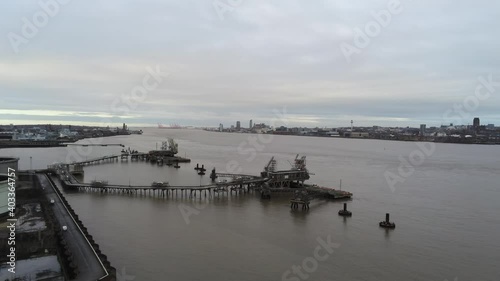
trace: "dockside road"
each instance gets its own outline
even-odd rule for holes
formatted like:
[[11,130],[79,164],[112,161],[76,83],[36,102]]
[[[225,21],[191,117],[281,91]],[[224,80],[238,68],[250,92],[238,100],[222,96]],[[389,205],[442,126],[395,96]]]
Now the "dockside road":
[[[37,174],[40,183],[44,190],[43,191],[49,200],[54,199],[54,204],[52,206],[54,214],[59,222],[61,226],[66,226],[67,230],[63,232],[69,249],[73,253],[74,263],[77,265],[79,273],[75,280],[87,281],[92,280],[103,280],[108,276],[108,272],[97,254],[91,244],[87,239],[61,198],[54,188],[56,188],[46,174]],[[57,184],[56,180],[52,181]]]

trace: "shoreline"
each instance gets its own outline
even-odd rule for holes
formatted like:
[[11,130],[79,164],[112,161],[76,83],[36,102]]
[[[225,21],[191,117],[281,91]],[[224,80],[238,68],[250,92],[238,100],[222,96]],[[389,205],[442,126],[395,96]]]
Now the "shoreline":
[[364,137],[356,138],[336,136],[336,137],[327,136],[311,135],[285,134],[264,134],[248,132],[223,132],[213,131],[202,129],[201,130],[213,133],[237,134],[263,135],[281,136],[300,137],[324,138],[331,139],[359,140],[371,140],[388,141],[411,142],[430,142],[434,143],[453,144],[476,145],[500,145],[500,142],[491,142],[493,143],[485,142],[459,142],[445,141],[425,140],[403,139],[388,139],[376,138]]
[[[19,148],[37,148],[60,147],[66,147],[77,142],[81,140],[94,138],[96,137],[85,137],[71,140],[43,140],[39,141],[31,140],[10,140],[0,141],[0,149]],[[117,135],[111,135],[107,136],[99,136],[103,138],[108,137],[119,136]]]

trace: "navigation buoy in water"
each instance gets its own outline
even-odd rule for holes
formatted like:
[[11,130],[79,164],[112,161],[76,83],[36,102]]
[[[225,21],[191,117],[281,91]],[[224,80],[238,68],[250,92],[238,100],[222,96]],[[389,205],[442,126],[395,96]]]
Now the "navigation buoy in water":
[[379,226],[385,228],[389,228],[394,229],[396,227],[395,224],[396,223],[390,222],[390,214],[388,213],[386,213],[386,220],[379,223]]
[[343,208],[341,211],[340,209],[338,213],[340,216],[344,216],[344,217],[348,216],[348,217],[352,216],[352,212],[348,211],[347,208],[347,203],[345,203],[343,204]]

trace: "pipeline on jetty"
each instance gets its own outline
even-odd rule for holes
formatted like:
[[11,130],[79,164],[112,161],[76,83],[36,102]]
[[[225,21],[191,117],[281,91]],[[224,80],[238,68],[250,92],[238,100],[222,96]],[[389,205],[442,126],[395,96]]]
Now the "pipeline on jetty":
[[[67,164],[61,163],[49,166],[49,171],[56,174],[66,189],[89,192],[96,192],[110,194],[121,194],[147,196],[163,198],[178,197],[200,198],[205,197],[211,198],[225,194],[240,193],[238,192],[248,193],[252,191],[259,191],[262,199],[270,199],[272,193],[296,193],[291,200],[292,210],[302,205],[304,209],[309,209],[310,200],[318,198],[329,199],[348,199],[352,198],[352,193],[345,191],[305,184],[305,180],[309,179],[309,173],[305,165],[305,156],[301,157],[297,156],[295,160],[295,165],[291,170],[276,171],[276,161],[273,157],[260,176],[240,174],[218,173],[213,169],[210,175],[212,184],[191,186],[184,185],[172,186],[166,183],[159,184],[155,182],[149,185],[130,185],[110,184],[106,181],[93,181],[89,183],[81,183],[72,175],[83,173],[83,166],[118,161],[127,161],[134,158],[146,160],[150,153],[141,153],[130,149],[127,151],[123,150],[121,155],[113,155]],[[200,170],[207,170],[197,165],[196,171],[200,174]],[[177,161],[176,166],[179,166]]]
[[49,171],[55,173],[62,183],[65,188],[72,190],[84,191],[91,192],[138,195],[169,198],[168,197],[180,196],[193,198],[205,196],[212,197],[222,193],[245,192],[249,192],[260,187],[267,179],[253,176],[245,175],[228,174],[218,173],[216,177],[227,178],[232,177],[235,179],[228,181],[219,181],[212,184],[195,186],[189,186],[185,185],[177,186],[158,186],[154,184],[146,186],[138,186],[110,184],[106,181],[94,181],[90,183],[81,183],[73,176],[69,169],[69,165],[65,164],[49,165]]

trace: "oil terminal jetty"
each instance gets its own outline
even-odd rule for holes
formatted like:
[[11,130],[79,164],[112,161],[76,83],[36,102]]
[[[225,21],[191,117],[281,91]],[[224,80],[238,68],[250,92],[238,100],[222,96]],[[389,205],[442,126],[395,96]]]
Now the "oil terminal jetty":
[[[113,184],[104,180],[87,183],[79,181],[74,175],[83,173],[83,167],[87,165],[93,165],[118,161],[140,160],[145,161],[151,157],[151,152],[147,154],[133,151],[133,153],[107,156],[73,163],[60,163],[49,166],[48,171],[59,179],[63,188],[70,190],[114,194],[125,194],[168,198],[173,197],[185,197],[194,198],[222,196],[224,194],[258,191],[263,199],[270,199],[272,193],[292,193],[297,195],[292,200],[296,203],[308,207],[310,200],[315,198],[336,199],[348,199],[352,198],[352,193],[345,191],[329,188],[321,187],[304,183],[310,178],[306,165],[306,156],[296,157],[294,166],[289,170],[276,170],[277,163],[273,156],[260,176],[241,174],[217,173],[214,167],[209,176],[213,183],[204,185],[171,185],[167,183],[154,182],[142,185],[127,185]],[[176,157],[171,154],[166,157]],[[301,196],[297,196],[299,190]]]

